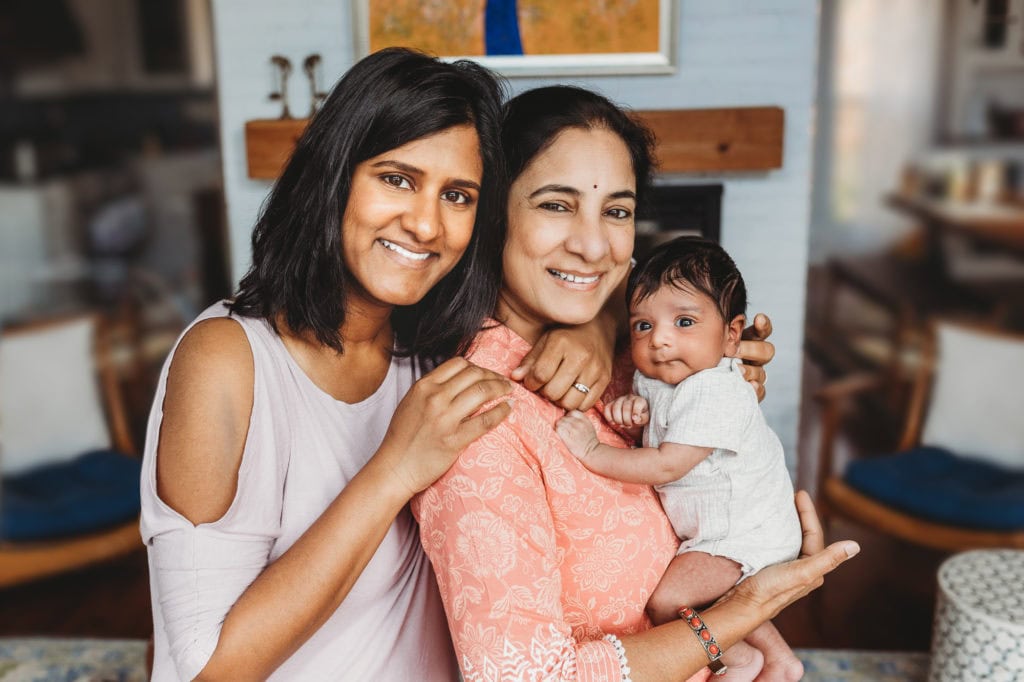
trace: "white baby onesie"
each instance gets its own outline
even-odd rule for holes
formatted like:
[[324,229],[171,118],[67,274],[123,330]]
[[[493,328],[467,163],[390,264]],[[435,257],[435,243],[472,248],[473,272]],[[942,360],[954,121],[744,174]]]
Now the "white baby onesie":
[[663,442],[714,448],[713,452],[679,480],[657,486],[665,512],[683,542],[678,552],[699,551],[731,559],[742,565],[743,579],[768,565],[795,558],[800,550],[802,535],[794,504],[792,484],[785,463],[784,452],[778,437],[767,425],[752,387],[743,379],[739,359],[723,358],[717,367],[698,372],[675,386],[635,373],[634,392],[648,400],[651,420],[644,432],[644,446],[656,447]]

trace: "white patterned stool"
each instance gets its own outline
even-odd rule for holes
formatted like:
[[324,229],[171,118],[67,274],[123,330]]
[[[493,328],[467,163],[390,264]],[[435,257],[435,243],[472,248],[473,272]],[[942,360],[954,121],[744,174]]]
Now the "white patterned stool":
[[956,555],[943,562],[938,571],[938,595],[933,635],[929,682],[955,682],[963,680],[989,680],[1001,682],[1021,682],[1024,678],[1024,550],[973,550]]

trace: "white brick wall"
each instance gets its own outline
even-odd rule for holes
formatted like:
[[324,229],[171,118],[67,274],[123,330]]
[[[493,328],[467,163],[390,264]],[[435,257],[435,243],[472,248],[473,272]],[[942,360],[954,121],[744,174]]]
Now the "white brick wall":
[[[816,0],[685,0],[680,4],[678,71],[670,76],[601,77],[565,79],[516,79],[512,84],[514,92],[562,80],[594,88],[632,108],[685,108],[776,104],[786,111],[784,167],[771,173],[700,177],[698,181],[724,181],[723,240],[747,278],[752,312],[763,311],[772,316],[777,355],[770,372],[770,393],[763,406],[794,464],[800,390],[800,372],[811,179],[811,148],[818,32]],[[298,69],[307,53],[320,52],[328,86],[354,61],[353,16],[348,2],[337,0],[305,0],[285,3],[278,0],[213,0],[223,160],[235,279],[249,266],[249,233],[270,184],[246,178],[243,130],[245,120],[278,116],[279,106],[266,100],[273,85],[269,56],[278,53],[288,57]],[[309,105],[304,76],[298,70],[291,79],[292,111],[304,112]]]

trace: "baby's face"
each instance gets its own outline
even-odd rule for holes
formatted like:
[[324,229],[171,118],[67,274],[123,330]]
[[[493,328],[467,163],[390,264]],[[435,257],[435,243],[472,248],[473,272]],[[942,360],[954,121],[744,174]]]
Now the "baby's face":
[[631,306],[630,325],[632,356],[636,368],[646,376],[670,384],[677,384],[696,372],[717,366],[723,356],[734,352],[742,326],[742,317],[738,317],[739,322],[729,326],[723,319],[715,303],[710,297],[691,289],[682,289],[669,285],[662,285],[645,299]]

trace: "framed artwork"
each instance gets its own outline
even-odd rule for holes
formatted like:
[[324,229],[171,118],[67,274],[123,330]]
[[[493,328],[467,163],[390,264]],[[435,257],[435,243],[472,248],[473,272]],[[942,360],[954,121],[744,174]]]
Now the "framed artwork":
[[675,40],[679,0],[445,0],[355,0],[357,59],[385,47],[400,46],[416,48],[446,59],[470,58],[507,76],[534,76],[656,74],[673,73],[675,66]]

